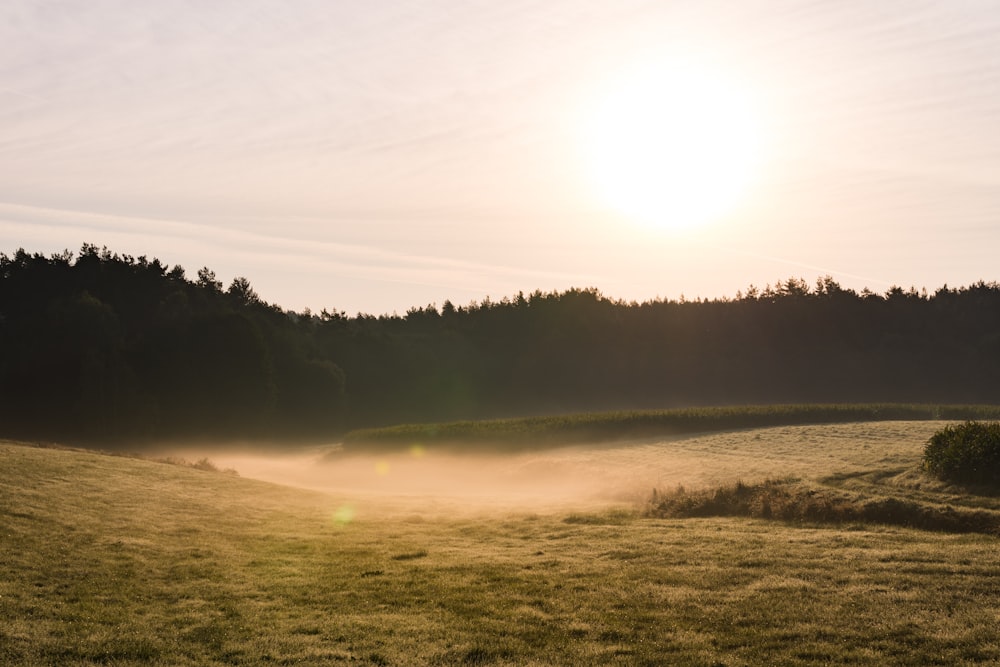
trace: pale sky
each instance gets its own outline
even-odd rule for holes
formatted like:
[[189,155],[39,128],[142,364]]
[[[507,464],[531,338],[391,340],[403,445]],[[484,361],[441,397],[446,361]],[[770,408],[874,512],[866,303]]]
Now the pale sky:
[[[0,251],[54,252],[88,243],[185,266],[190,277],[207,264],[224,282],[245,275],[264,299],[287,308],[382,314],[449,300],[457,304],[532,292],[591,286],[623,299],[719,297],[793,276],[831,275],[845,286],[885,291],[891,284],[929,288],[1000,279],[995,253],[1000,247],[1000,5],[993,0],[705,0],[682,2],[623,0],[203,0],[4,0],[0,13]],[[586,151],[586,121],[631,70],[668,64],[705,63],[744,93],[755,113],[755,168],[739,202],[717,217],[681,231],[651,226],[614,210],[596,194]]]

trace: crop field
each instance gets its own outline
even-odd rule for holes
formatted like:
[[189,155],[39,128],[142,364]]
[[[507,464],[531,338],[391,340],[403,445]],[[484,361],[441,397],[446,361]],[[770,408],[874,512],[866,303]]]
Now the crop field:
[[1000,663],[1000,566],[997,535],[988,529],[970,532],[933,531],[877,521],[794,521],[728,516],[676,517],[657,512],[651,495],[698,494],[727,485],[793,478],[813,489],[965,511],[1000,512],[1000,498],[970,494],[923,477],[919,468],[923,444],[944,421],[887,421],[783,426],[493,455],[456,455],[425,445],[394,453],[353,454],[328,448],[275,456],[205,448],[180,455],[210,454],[219,468],[235,467],[240,476],[150,460],[4,442],[0,450],[0,664],[21,665],[421,665],[760,665],[769,664],[967,665]]
[[888,404],[819,404],[755,405],[577,413],[547,416],[421,424],[403,424],[389,427],[361,429],[347,433],[343,441],[347,449],[394,451],[417,442],[464,451],[537,451],[546,447],[585,443],[604,443],[641,438],[664,438],[703,432],[782,426],[870,422],[901,420],[976,420],[1000,418],[1000,405],[977,405]]

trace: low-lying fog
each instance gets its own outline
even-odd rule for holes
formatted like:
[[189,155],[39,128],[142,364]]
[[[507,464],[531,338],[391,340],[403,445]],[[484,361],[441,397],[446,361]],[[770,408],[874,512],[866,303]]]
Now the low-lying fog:
[[603,504],[635,500],[651,491],[657,481],[648,471],[608,460],[601,462],[594,453],[579,449],[559,449],[546,452],[526,454],[464,455],[418,450],[412,452],[378,455],[348,455],[325,452],[283,457],[232,456],[218,455],[219,463],[236,469],[243,476],[322,491],[359,497],[374,496],[393,501],[414,500],[444,507],[459,504],[470,509],[543,508],[551,506]]
[[198,448],[171,452],[193,461],[207,456],[219,469],[234,468],[240,476],[362,499],[379,499],[401,503],[418,500],[424,508],[464,506],[470,509],[539,509],[571,506],[588,507],[644,500],[654,487],[677,486],[686,466],[675,458],[669,463],[654,455],[648,445],[638,447],[592,448],[562,448],[530,453],[496,454],[459,454],[420,449],[390,454],[348,454],[335,447],[324,447],[289,453],[267,454]]
[[585,447],[569,447],[514,454],[458,454],[419,448],[396,454],[349,454],[332,445],[290,453],[266,454],[210,446],[174,448],[169,453],[195,461],[207,456],[220,468],[234,468],[243,477],[321,491],[357,500],[389,501],[406,510],[418,502],[420,511],[439,509],[511,509],[578,508],[647,500],[653,488],[670,491],[680,485],[693,489],[774,477],[818,478],[838,471],[918,465],[924,443],[943,422],[891,422],[788,426],[715,433]]

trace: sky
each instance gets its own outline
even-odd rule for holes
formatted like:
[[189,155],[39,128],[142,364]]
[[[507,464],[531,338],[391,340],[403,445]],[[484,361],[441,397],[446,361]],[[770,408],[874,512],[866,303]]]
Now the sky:
[[[929,289],[999,279],[995,251],[1000,243],[1000,6],[992,0],[705,0],[684,2],[625,0],[211,0],[5,0],[0,6],[0,252],[55,252],[90,243],[183,266],[191,278],[205,265],[225,282],[245,275],[263,299],[288,309],[403,314],[410,307],[588,286],[624,300],[721,297],[791,277],[831,276],[846,287],[884,292],[892,285]],[[594,175],[593,117],[636,71],[679,69],[697,79],[712,71],[748,105],[721,103],[695,114],[711,119],[732,110],[737,120],[687,120],[679,133],[724,133],[722,123],[749,121],[753,160],[735,203],[692,226],[658,225],[608,201]],[[607,168],[633,182],[659,166],[627,160]],[[702,171],[719,174],[748,156],[721,150]],[[722,181],[699,178],[697,199],[721,198]],[[682,106],[690,91],[662,83],[668,106]],[[648,129],[628,114],[610,124]]]

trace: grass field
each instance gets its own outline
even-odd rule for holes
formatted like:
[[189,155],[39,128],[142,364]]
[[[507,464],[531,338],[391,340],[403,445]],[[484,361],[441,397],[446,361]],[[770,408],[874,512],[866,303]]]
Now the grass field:
[[[1000,565],[996,535],[937,532],[860,521],[830,525],[729,517],[669,518],[650,516],[644,504],[654,487],[669,492],[791,476],[822,489],[988,511],[1000,510],[998,498],[973,496],[925,479],[918,470],[922,445],[941,422],[894,422],[785,426],[490,457],[456,457],[430,449],[389,456],[323,456],[322,451],[274,460],[231,453],[213,453],[221,467],[236,466],[243,477],[137,459],[0,442],[0,665],[430,664],[435,665],[729,665],[787,664],[960,665],[1000,663]],[[249,479],[252,474],[314,490]]]
[[344,445],[348,450],[368,451],[404,449],[416,443],[466,451],[536,451],[542,447],[591,442],[601,443],[639,438],[660,438],[701,432],[794,425],[902,420],[942,420],[1000,419],[1000,406],[982,405],[887,404],[794,404],[790,405],[753,405],[579,413],[549,416],[436,423],[421,423],[355,430],[345,434]]

